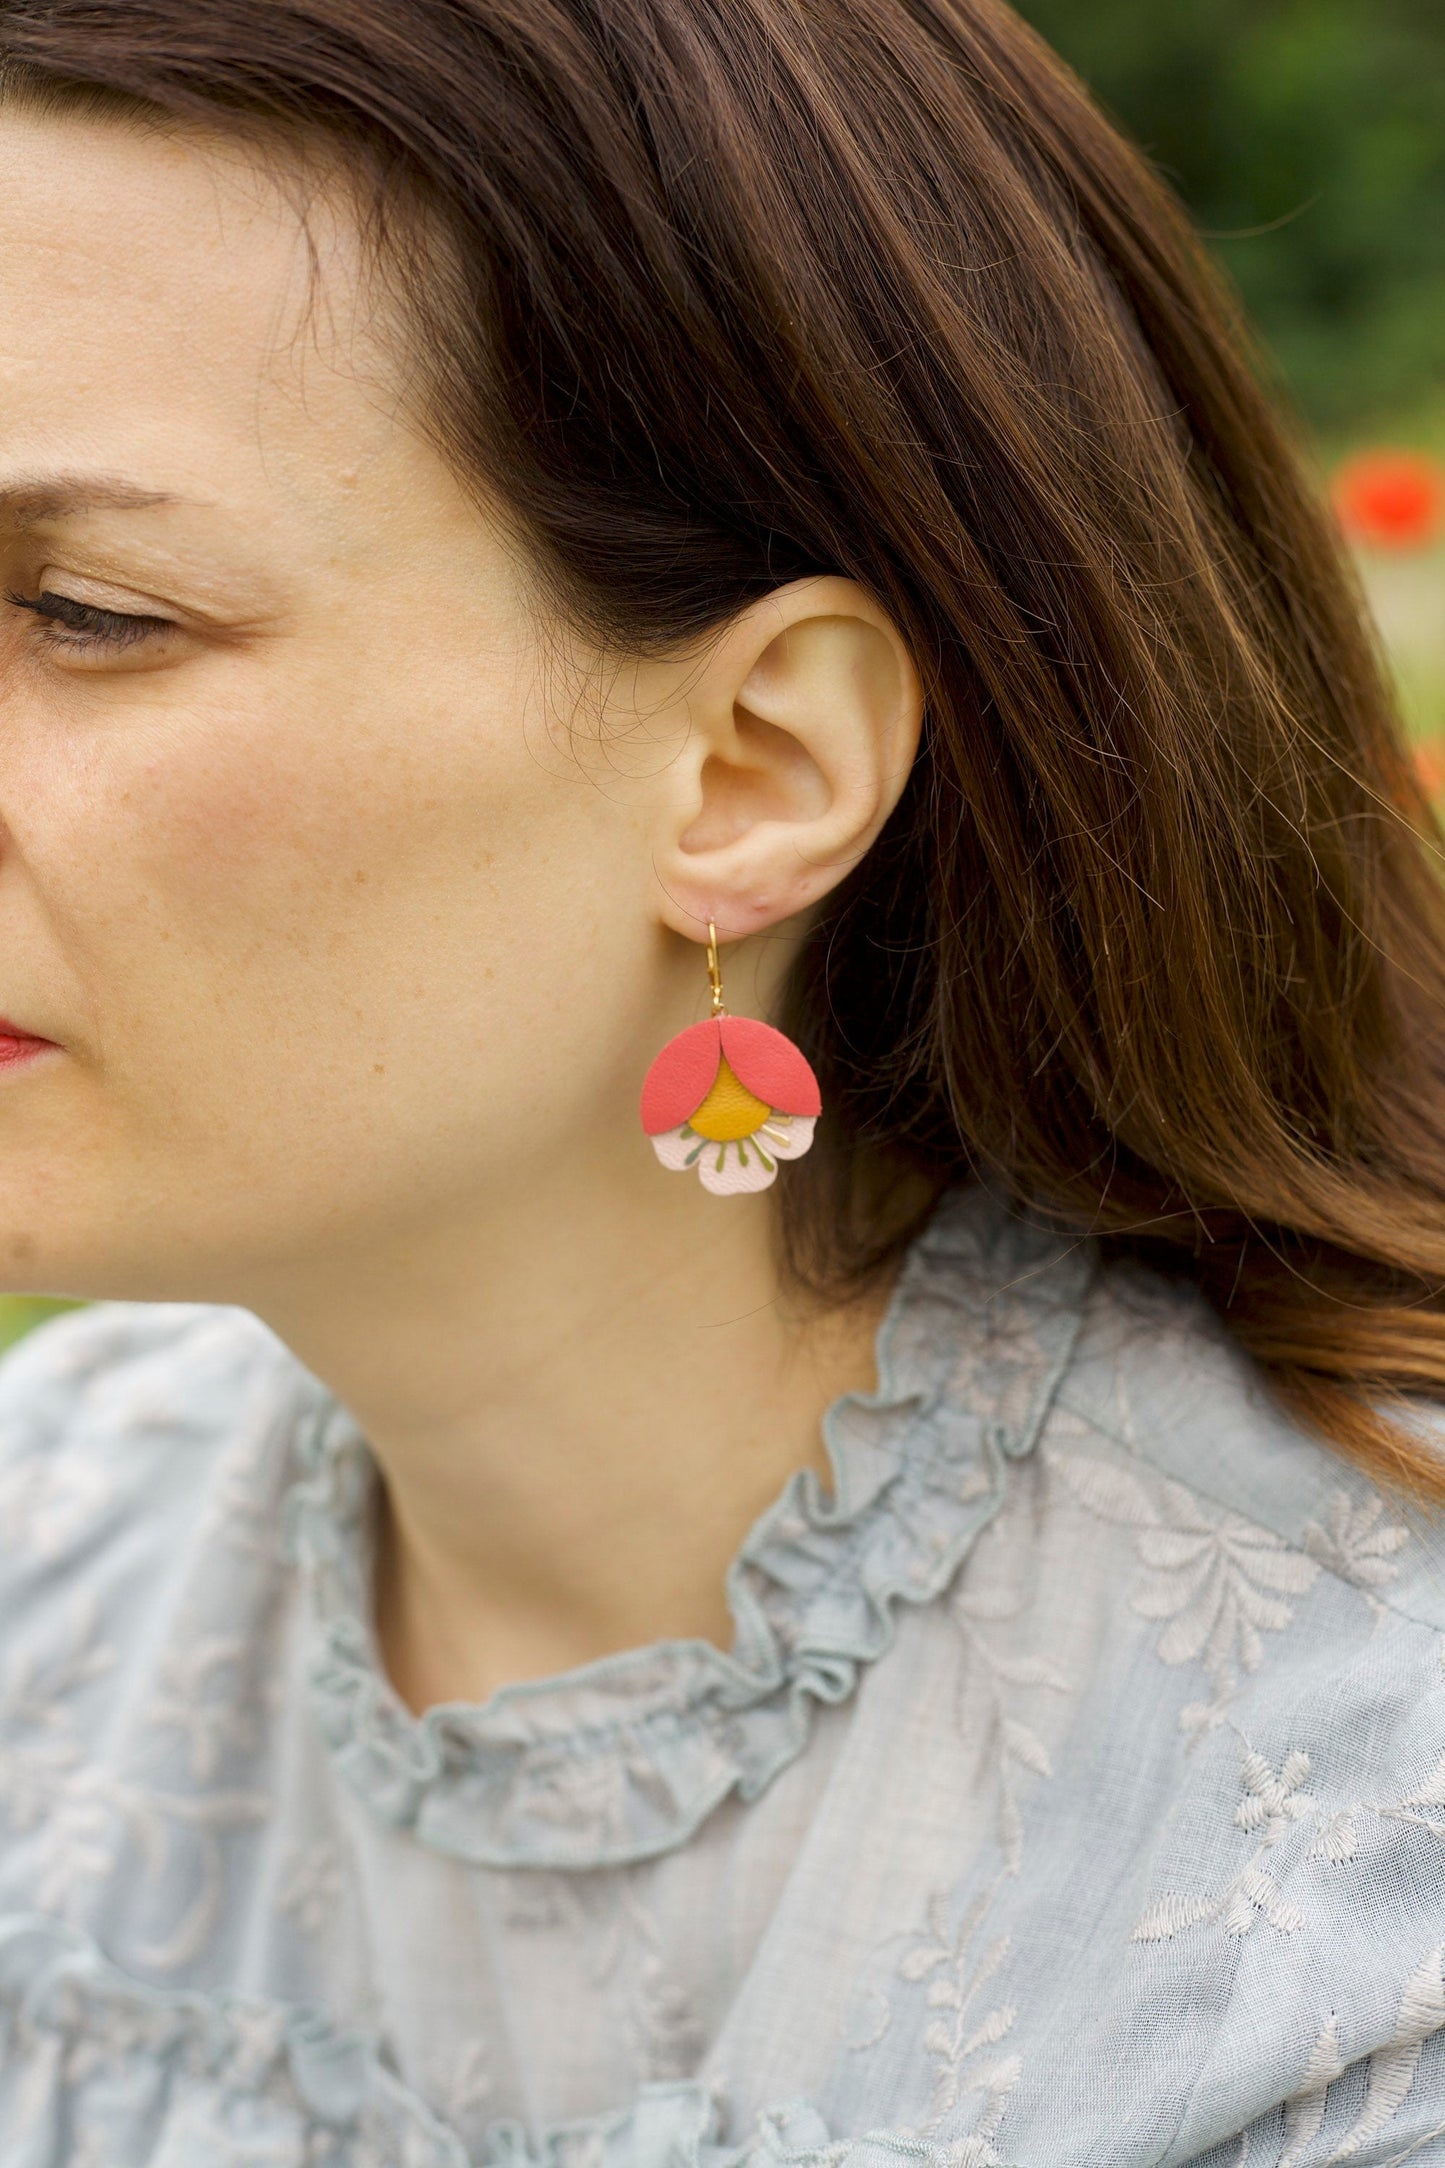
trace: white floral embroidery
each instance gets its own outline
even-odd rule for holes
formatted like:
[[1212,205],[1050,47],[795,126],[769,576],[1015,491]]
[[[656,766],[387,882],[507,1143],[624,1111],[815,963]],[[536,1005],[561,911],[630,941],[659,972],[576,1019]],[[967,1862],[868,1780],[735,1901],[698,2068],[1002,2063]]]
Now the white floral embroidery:
[[255,1715],[229,1693],[215,1691],[226,1668],[243,1665],[251,1651],[245,1637],[212,1635],[169,1648],[159,1660],[156,1688],[146,1714],[154,1728],[177,1730],[186,1742],[191,1776],[204,1783],[215,1777],[228,1749],[244,1754],[255,1742]]
[[1389,1803],[1379,1809],[1380,1815],[1393,1819],[1406,1820],[1438,1837],[1445,1838],[1445,1823],[1439,1818],[1445,1811],[1445,1753],[1441,1753],[1429,1774],[1414,1790],[1396,1802]]
[[619,2020],[638,2084],[690,2078],[706,2050],[706,2032],[684,1989],[671,1973],[663,1935],[650,1894],[657,1871],[646,1862],[618,1879],[550,1874],[528,1878],[514,1887],[507,1913],[509,1928],[554,1933],[565,1950],[586,1952],[587,1976]]
[[113,1786],[104,1771],[86,1764],[61,1784],[44,1818],[34,1857],[36,1899],[41,1907],[74,1919],[83,1913],[88,1883],[104,1880],[115,1867],[119,1844],[116,1832],[116,1803]]
[[56,1807],[68,1781],[76,1774],[84,1758],[77,1739],[61,1735],[43,1737],[19,1743],[0,1737],[0,1808],[14,1833],[23,1834],[37,1827]]
[[94,1409],[103,1397],[105,1426],[111,1437],[140,1437],[177,1428],[187,1429],[193,1412],[177,1399],[174,1382],[164,1375],[157,1376],[153,1363],[139,1363],[122,1370],[118,1376],[100,1374],[94,1378],[85,1401]]
[[1387,1517],[1383,1498],[1374,1492],[1359,1498],[1339,1489],[1327,1500],[1321,1520],[1310,1521],[1303,1534],[1304,1549],[1327,1569],[1364,1590],[1376,1590],[1398,1577],[1397,1555],[1411,1540],[1406,1525]]
[[1396,1800],[1382,1801],[1357,1800],[1336,1811],[1322,1826],[1307,1856],[1342,1864],[1357,1857],[1360,1846],[1360,1818],[1369,1815],[1381,1820],[1408,1823],[1445,1842],[1445,1752],[1441,1753],[1429,1773],[1408,1793]]
[[194,1890],[169,1932],[146,1941],[137,1952],[142,1963],[160,1971],[192,1961],[205,1946],[220,1911],[224,1890],[223,1837],[233,1829],[265,1820],[268,1805],[264,1795],[242,1791],[218,1791],[192,1796],[157,1792],[132,1783],[99,1765],[86,1765],[66,1782],[39,1836],[36,1852],[36,1897],[42,1907],[79,1922],[89,1908],[86,1883],[104,1880],[117,1871],[127,1839],[137,1847],[148,1879],[157,1887],[183,1887],[184,1860],[174,1869],[183,1832],[194,1840],[185,1850],[192,1863]]
[[261,1480],[267,1455],[265,1440],[243,1430],[217,1465],[213,1488],[209,1490],[196,1532],[197,1549],[218,1540],[237,1553],[267,1564],[277,1557],[278,1532],[275,1508]]
[[1359,1846],[1357,1819],[1360,1808],[1352,1807],[1336,1811],[1323,1822],[1306,1856],[1314,1860],[1326,1860],[1334,1864],[1342,1864],[1356,1857]]
[[1028,1277],[1000,1287],[994,1260],[984,1258],[970,1268],[963,1283],[971,1297],[970,1329],[956,1336],[952,1390],[963,1403],[991,1405],[999,1422],[1015,1432],[1027,1422],[1048,1357],[1040,1338],[1040,1293]]
[[1137,1615],[1163,1623],[1156,1651],[1167,1665],[1201,1664],[1212,1690],[1209,1702],[1186,1705],[1178,1721],[1186,1733],[1198,1733],[1220,1724],[1242,1673],[1253,1673],[1262,1660],[1264,1632],[1280,1632],[1293,1621],[1294,1608],[1286,1599],[1307,1593],[1320,1573],[1319,1562],[1231,1510],[1211,1514],[1192,1490],[1170,1478],[1152,1477],[1149,1483],[1120,1463],[1080,1453],[1056,1441],[1066,1433],[1061,1422],[1045,1457],[1083,1507],[1101,1520],[1129,1530],[1147,1577],[1130,1601]]
[[1261,1916],[1281,1933],[1293,1933],[1304,1923],[1300,1908],[1284,1901],[1273,1878],[1259,1863],[1294,1821],[1314,1812],[1315,1800],[1300,1788],[1310,1773],[1309,1755],[1295,1749],[1285,1755],[1277,1774],[1263,1756],[1249,1749],[1243,1762],[1241,1798],[1233,1821],[1247,1833],[1260,1833],[1260,1843],[1248,1863],[1218,1892],[1196,1895],[1169,1891],[1145,1911],[1130,1936],[1135,1943],[1166,1940],[1195,1925],[1218,1921],[1229,1936],[1243,1937]]
[[655,1916],[633,1885],[629,1891],[625,1911],[636,1937],[638,1950],[632,2005],[633,2039],[643,2082],[658,2082],[688,2078],[696,2068],[706,2047],[706,2033],[684,1990],[672,1976]]
[[65,1555],[111,1510],[120,1485],[116,1469],[106,1466],[97,1453],[21,1457],[0,1466],[0,1546],[26,1559],[45,1563]]
[[[5,2141],[12,2147],[46,2128],[60,2096],[84,2108],[81,2089],[93,2076],[113,2080],[96,2091],[98,2122],[64,2152],[67,2168],[88,2158],[97,2166],[142,2157],[130,2148],[144,2142],[148,2162],[215,2161],[250,2168],[459,2168],[462,2153],[416,2102],[390,2089],[361,2102],[355,2123],[317,2122],[295,2083],[286,2044],[292,2013],[283,2006],[234,1999],[199,2024],[189,2014],[106,1988],[92,1989],[83,1978],[63,1978],[40,2013],[27,2006],[22,1990],[8,1989],[0,2020],[5,2069],[20,2074],[6,2098]],[[188,2082],[163,2091],[159,2127],[149,2120],[157,2089],[125,2082],[135,2064],[169,2067]],[[47,2146],[37,2160],[58,2159]]]
[[495,2089],[484,2043],[477,2038],[463,2040],[433,2065],[430,2093],[442,2114],[456,2124],[472,2124],[485,2111]]
[[1432,1950],[1411,1975],[1402,1994],[1393,2042],[1370,2056],[1365,2097],[1356,2120],[1329,2157],[1328,2168],[1355,2158],[1386,2129],[1398,2114],[1412,2090],[1424,2042],[1445,2027],[1445,1982],[1441,1978],[1445,1945]]
[[20,2073],[7,2103],[6,2134],[8,2143],[17,2148],[24,2144],[51,2112],[56,2090],[66,2080],[64,2044],[53,2036],[38,2036],[33,2025],[17,2014],[7,2012],[8,2022],[4,2029],[5,2062]]
[[1321,2029],[1310,2055],[1300,2088],[1285,2104],[1284,2150],[1278,2168],[1294,2168],[1320,2131],[1326,2112],[1328,2088],[1345,2067],[1340,2051],[1337,2017],[1331,2012]]
[[0,1808],[17,1834],[32,1830],[55,1812],[68,1784],[77,1776],[85,1757],[67,1705],[68,1697],[115,1668],[115,1648],[101,1640],[97,1607],[88,1595],[69,1606],[58,1643],[51,1651],[21,1646],[8,1651],[0,1668]]
[[94,1603],[86,1598],[70,1608],[61,1640],[53,1650],[10,1650],[0,1673],[0,1800],[15,1833],[31,1836],[34,1902],[42,1908],[78,1921],[86,1912],[91,1885],[115,1873],[128,1838],[140,1854],[144,1872],[158,1884],[184,1888],[184,1880],[170,1874],[178,1832],[191,1832],[194,1891],[169,1934],[147,1946],[144,1960],[162,1969],[186,1962],[203,1946],[219,1912],[223,1888],[221,1838],[226,1831],[265,1818],[266,1802],[261,1794],[235,1791],[184,1795],[153,1791],[84,1758],[73,1702],[81,1690],[113,1669],[116,1653],[101,1637]]
[[1282,1835],[1290,1822],[1315,1811],[1315,1800],[1299,1788],[1310,1773],[1309,1755],[1295,1749],[1285,1756],[1277,1776],[1263,1755],[1251,1749],[1246,1755],[1242,1772],[1244,1791],[1235,1816],[1236,1826],[1249,1833],[1262,1830],[1264,1843],[1271,1846]]
[[1011,2097],[1018,2084],[1022,2068],[1021,2059],[1016,2055],[1005,2058],[982,2072],[968,2083],[967,2091],[984,2093],[983,2106],[973,2131],[947,2148],[946,2159],[949,2168],[1001,2168],[1001,2157],[995,2146]]
[[[949,2142],[944,2156],[950,2168],[996,2168],[1002,2157],[995,2146],[1024,2066],[1018,2054],[983,2059],[1010,2035],[1019,2013],[1010,1998],[988,1999],[985,1992],[1009,1956],[1010,1937],[998,1935],[975,1957],[977,1939],[1003,1884],[1020,1874],[1023,1851],[1022,1787],[1030,1778],[1048,1780],[1053,1774],[1051,1755],[1037,1730],[1018,1714],[1015,1695],[1024,1690],[1070,1693],[1073,1684],[1057,1665],[1033,1650],[1005,1647],[1006,1634],[983,1629],[1012,1627],[1027,1616],[1031,1600],[1026,1588],[991,1571],[999,1556],[1012,1564],[1029,1558],[1028,1546],[1009,1547],[1009,1529],[1015,1513],[1024,1521],[1028,1508],[1005,1506],[948,1599],[948,1615],[960,1638],[965,1659],[960,1669],[959,1723],[969,1729],[969,1691],[981,1691],[987,1710],[985,1748],[997,1780],[999,1863],[988,1884],[968,1904],[955,1928],[950,1928],[951,1892],[936,1890],[928,1902],[926,1930],[913,1938],[896,1965],[897,1978],[910,1987],[924,1986],[929,2017],[921,2042],[932,2067],[931,2098],[922,2127],[903,2136],[934,2139],[972,2094],[983,2096],[971,2131]],[[881,2042],[895,2018],[894,2000],[882,1994],[879,2021],[867,2039],[852,2042],[852,2052],[862,2052]]]
[[1048,1779],[1054,1772],[1043,1740],[1008,1705],[1005,1688],[1046,1688],[1057,1693],[1070,1692],[1070,1682],[1055,1665],[1035,1653],[1002,1651],[980,1630],[987,1623],[1011,1623],[1022,1617],[1026,1604],[1022,1595],[963,1576],[948,1608],[974,1663],[965,1669],[965,1680],[982,1680],[989,1700],[993,1755],[998,1784],[999,1841],[1008,1874],[1018,1874],[1022,1851],[1022,1819],[1019,1782],[1025,1772]]
[[60,1635],[54,1649],[17,1647],[7,1651],[0,1674],[0,1722],[52,1732],[61,1732],[69,1722],[66,1699],[114,1669],[118,1658],[112,1645],[102,1640],[98,1607],[93,1596],[84,1592],[71,1603],[62,1621]]
[[294,1848],[288,1856],[276,1898],[282,1911],[294,1920],[303,1933],[314,1936],[321,1931],[339,1903],[343,1888],[343,1875],[340,1857],[334,1845],[324,1838]]
[[[899,1976],[907,1982],[927,1982],[926,2000],[929,2009],[943,2014],[933,2018],[924,2033],[923,2046],[934,2066],[934,2085],[924,2131],[932,2134],[956,2108],[965,2091],[981,2088],[994,2094],[992,2074],[971,2083],[965,2075],[965,2066],[975,2055],[1005,2039],[1018,2015],[1012,2002],[996,2003],[980,2016],[975,2015],[980,1997],[1005,1960],[1011,1943],[1007,1936],[998,1937],[973,1965],[969,1953],[989,1904],[985,1894],[968,1907],[955,1933],[948,1932],[941,1896],[930,1907],[930,1937],[916,1944],[899,1963]],[[990,2131],[977,2130],[969,2135],[990,2141],[1002,2118],[1002,2108]],[[1017,2059],[1011,2059],[1012,2079],[1002,2094],[1004,2101],[1018,2077]]]

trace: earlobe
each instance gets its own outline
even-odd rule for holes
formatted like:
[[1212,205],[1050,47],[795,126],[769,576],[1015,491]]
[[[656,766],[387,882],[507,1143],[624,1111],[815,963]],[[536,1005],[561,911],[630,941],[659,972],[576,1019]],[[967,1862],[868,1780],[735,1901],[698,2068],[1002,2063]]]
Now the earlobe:
[[688,690],[689,740],[667,779],[655,856],[665,922],[694,939],[703,938],[710,917],[735,940],[805,911],[823,898],[865,854],[895,806],[917,750],[923,704],[918,676],[907,648],[887,617],[855,582],[820,577],[777,590],[740,614],[711,650]]

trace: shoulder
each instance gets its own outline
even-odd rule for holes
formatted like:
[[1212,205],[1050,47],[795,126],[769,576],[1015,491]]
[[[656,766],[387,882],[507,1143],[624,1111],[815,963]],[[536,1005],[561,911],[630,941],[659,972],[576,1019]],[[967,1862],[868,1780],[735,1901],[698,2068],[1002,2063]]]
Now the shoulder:
[[148,1395],[173,1387],[163,1421],[175,1415],[186,1387],[253,1369],[262,1351],[281,1347],[257,1317],[238,1308],[198,1304],[101,1301],[64,1313],[36,1327],[0,1357],[0,1453],[24,1452],[80,1424],[85,1428],[125,1426],[133,1411],[125,1399],[139,1384]]
[[216,1847],[265,1826],[266,1801],[253,1777],[290,1612],[281,1512],[317,1383],[250,1313],[224,1307],[101,1303],[47,1323],[0,1361],[0,1912],[56,1914],[125,1955],[127,1966],[164,1973],[201,1955],[219,1904]]
[[[1079,1945],[1100,1968],[1079,2045],[1080,2114],[1099,2067],[1146,2051],[1183,2103],[1168,2157],[1230,2168],[1240,2159],[1395,2161],[1445,2139],[1445,1555],[1441,1520],[1386,1495],[1279,1407],[1264,1377],[1191,1289],[1025,1228],[954,1241],[959,1299],[993,1313],[985,1334],[961,1316],[946,1330],[960,1344],[1013,1350],[1029,1383],[998,1428],[1006,1474],[998,1512],[959,1599],[995,1663],[1005,1780],[1016,1795],[1013,1877],[1001,1902],[1018,1957],[1016,2040],[1026,2050],[1031,2000],[1046,2041],[1055,2018],[1057,1889],[1066,1878]],[[954,1362],[959,1410],[979,1408],[973,1356]],[[1030,2112],[1021,2079],[1012,2113],[1021,2137]],[[1088,1828],[1088,1874],[1079,1875],[1081,1829]],[[1038,2097],[1040,2130],[1060,2104]]]
[[[1387,1611],[1434,1634],[1445,1631],[1445,1508],[1425,1508],[1381,1490],[1345,1456],[1303,1427],[1279,1401],[1268,1380],[1201,1296],[1188,1286],[1135,1266],[1118,1264],[1096,1269],[1069,1364],[1050,1412],[1043,1449],[1078,1500],[1133,1531],[1136,1550],[1147,1530],[1211,1531],[1265,1587],[1287,1598],[1322,1581],[1366,1599],[1371,1622]],[[1421,1403],[1411,1420],[1438,1443],[1445,1477],[1445,1410]],[[1142,1549],[1163,1559],[1158,1533]]]
[[315,1383],[264,1324],[248,1312],[225,1306],[102,1302],[48,1321],[0,1358],[0,1618],[13,1651],[16,1632],[78,1591],[92,1604],[130,1591],[137,1600],[191,1555],[202,1524],[226,1510],[256,1510],[289,1451],[296,1410]]
[[[1221,1530],[1236,1545],[1278,1555],[1277,1577],[1300,1587],[1324,1575],[1435,1632],[1445,1631],[1445,1509],[1420,1506],[1379,1490],[1361,1470],[1295,1419],[1213,1309],[1189,1283],[1128,1263],[1104,1262],[1095,1243],[1060,1236],[975,1190],[950,1198],[922,1240],[911,1326],[931,1347],[949,1411],[957,1422],[991,1423],[1008,1459],[1045,1461],[1073,1501],[1137,1539],[1167,1527]],[[1418,1402],[1410,1415],[1417,1432],[1438,1443],[1445,1481],[1445,1408]]]
[[0,1358],[0,1462],[7,1470],[60,1449],[82,1456],[128,1440],[140,1446],[214,1438],[238,1415],[254,1392],[269,1393],[307,1375],[271,1331],[253,1314],[239,1308],[198,1304],[98,1302],[42,1323]]
[[1186,1291],[1146,1274],[1110,1269],[1095,1281],[1071,1364],[1039,1438],[1038,1473],[1059,1555],[1071,1554],[1110,1624],[1094,1677],[1106,1714],[1086,1756],[1089,1779],[1126,1826],[1109,1935],[1117,1971],[1111,1995],[1120,2035],[1153,2039],[1160,2058],[1189,2072],[1188,2098],[1171,2157],[1230,2168],[1239,2160],[1397,2162],[1445,2141],[1445,1909],[1440,1874],[1445,1831],[1445,1595],[1440,1520],[1376,1490],[1356,1468],[1294,1424],[1212,1314]]

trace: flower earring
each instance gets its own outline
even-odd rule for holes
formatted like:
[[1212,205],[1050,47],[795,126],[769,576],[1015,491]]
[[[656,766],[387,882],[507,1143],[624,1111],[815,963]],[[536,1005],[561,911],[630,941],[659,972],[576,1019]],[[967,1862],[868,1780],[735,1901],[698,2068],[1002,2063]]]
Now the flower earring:
[[724,1008],[715,924],[708,921],[707,965],[712,997],[712,1016],[672,1038],[652,1063],[642,1088],[641,1122],[662,1165],[672,1171],[696,1170],[705,1189],[718,1196],[762,1191],[773,1183],[780,1160],[801,1158],[809,1149],[822,1104],[817,1080],[805,1057],[785,1035],[760,1020],[731,1017]]

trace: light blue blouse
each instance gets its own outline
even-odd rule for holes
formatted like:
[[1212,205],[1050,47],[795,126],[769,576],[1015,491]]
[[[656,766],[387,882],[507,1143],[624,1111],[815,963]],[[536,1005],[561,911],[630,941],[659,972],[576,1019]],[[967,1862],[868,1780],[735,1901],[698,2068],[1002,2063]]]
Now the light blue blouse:
[[949,1201],[912,1252],[880,1337],[880,1391],[830,1410],[834,1492],[800,1475],[755,1526],[730,1574],[735,1645],[669,1642],[413,1718],[378,1671],[367,1602],[374,1465],[353,1420],[256,1318],[226,1307],[102,1304],[46,1325],[0,1364],[0,2152],[2,2168],[904,2168],[1325,2168],[1445,2164],[1445,1544],[1278,1414],[1249,1365],[1190,1293],[1041,1232],[974,1192]]

